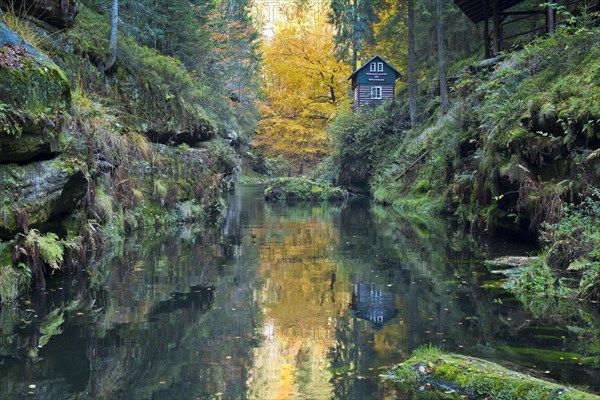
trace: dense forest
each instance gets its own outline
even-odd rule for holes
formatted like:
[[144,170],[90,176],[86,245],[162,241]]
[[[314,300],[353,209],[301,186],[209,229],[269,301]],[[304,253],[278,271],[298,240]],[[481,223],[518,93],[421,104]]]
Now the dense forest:
[[[467,0],[307,0],[264,2],[245,0],[0,0],[0,299],[6,308],[28,292],[45,290],[51,273],[75,273],[132,235],[164,226],[196,222],[217,223],[226,209],[225,196],[238,184],[263,183],[267,199],[343,200],[360,195],[396,214],[418,216],[419,225],[441,216],[476,234],[512,237],[538,246],[534,255],[519,259],[506,274],[505,286],[532,312],[568,319],[587,317],[572,308],[573,300],[596,309],[600,296],[600,4],[596,1],[540,4],[534,0],[514,1],[510,11],[485,8],[478,17]],[[381,88],[368,92],[374,103],[360,106],[360,90],[352,75],[368,68],[375,55],[399,75],[390,99],[381,98]]]

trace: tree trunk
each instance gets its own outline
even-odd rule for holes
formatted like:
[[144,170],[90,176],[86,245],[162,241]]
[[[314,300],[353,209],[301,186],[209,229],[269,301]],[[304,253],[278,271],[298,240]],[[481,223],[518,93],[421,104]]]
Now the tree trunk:
[[109,41],[109,56],[103,71],[109,71],[114,65],[116,60],[117,50],[118,23],[118,12],[119,4],[118,0],[113,0],[112,6],[111,27]]
[[415,40],[414,33],[415,27],[414,4],[414,0],[408,0],[408,68],[409,100],[409,110],[411,123],[411,127],[414,128],[417,123],[417,85],[415,53]]
[[443,17],[443,0],[437,0],[436,9],[437,7],[437,30],[438,64],[438,75],[440,90],[440,102],[443,112],[447,113],[449,108],[448,89],[445,68],[445,45],[444,40]]
[[356,71],[358,62],[358,34],[357,30],[358,18],[358,7],[357,0],[353,0],[352,26],[352,48],[353,56],[352,63],[353,71]]
[[470,33],[469,29],[470,23],[467,16],[463,13],[460,13],[462,14],[461,18],[462,20],[461,21],[463,25],[462,34],[462,41],[463,53],[466,55],[470,54],[471,50],[470,43],[470,37],[469,33]]

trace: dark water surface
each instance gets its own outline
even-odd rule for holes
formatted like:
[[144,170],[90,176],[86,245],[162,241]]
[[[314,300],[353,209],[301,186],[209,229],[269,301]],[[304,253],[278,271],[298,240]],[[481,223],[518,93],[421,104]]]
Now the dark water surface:
[[594,350],[581,340],[581,327],[531,317],[510,295],[497,288],[481,261],[501,255],[527,254],[532,248],[498,239],[475,238],[442,221],[410,221],[360,200],[344,206],[272,205],[263,203],[259,187],[245,186],[232,195],[225,220],[219,227],[174,226],[160,232],[132,237],[81,274],[59,277],[51,281],[48,292],[23,299],[17,308],[3,307],[0,311],[0,399],[38,398],[43,399],[404,399],[412,398],[379,377],[391,366],[403,360],[416,347],[431,343],[452,351],[479,356],[563,382],[600,391],[600,370],[596,359],[581,356]]

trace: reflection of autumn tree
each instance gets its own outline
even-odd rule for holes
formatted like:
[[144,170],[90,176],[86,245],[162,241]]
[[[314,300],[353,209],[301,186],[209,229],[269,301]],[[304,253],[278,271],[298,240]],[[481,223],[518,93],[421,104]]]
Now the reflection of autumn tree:
[[334,115],[338,104],[346,95],[346,80],[350,73],[349,67],[338,61],[334,55],[333,28],[327,21],[326,9],[319,9],[310,11],[300,8],[294,13],[290,13],[287,21],[276,26],[274,37],[265,43],[263,51],[263,88],[266,100],[261,108],[262,118],[254,144],[262,149],[267,156],[282,155],[294,164],[297,170],[301,172],[306,168],[312,166],[327,154],[327,137],[324,130],[326,124]]
[[331,213],[322,214],[322,209],[304,209],[307,213],[293,217],[287,216],[279,218],[268,226],[253,230],[253,235],[265,239],[261,242],[259,271],[263,282],[263,289],[259,294],[263,307],[265,340],[255,352],[251,388],[251,398],[331,398],[332,392],[330,381],[332,377],[328,355],[335,342],[334,332],[336,319],[347,314],[351,295],[346,277],[338,277],[336,273],[337,264],[330,259],[331,251],[339,246],[338,233],[331,221]]

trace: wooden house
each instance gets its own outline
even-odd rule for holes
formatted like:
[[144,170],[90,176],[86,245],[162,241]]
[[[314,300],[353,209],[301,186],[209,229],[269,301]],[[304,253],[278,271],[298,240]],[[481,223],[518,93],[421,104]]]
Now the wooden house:
[[353,100],[352,110],[364,107],[375,107],[381,104],[386,100],[393,99],[395,94],[395,83],[401,74],[381,57],[377,55],[366,62],[348,78],[352,80]]

